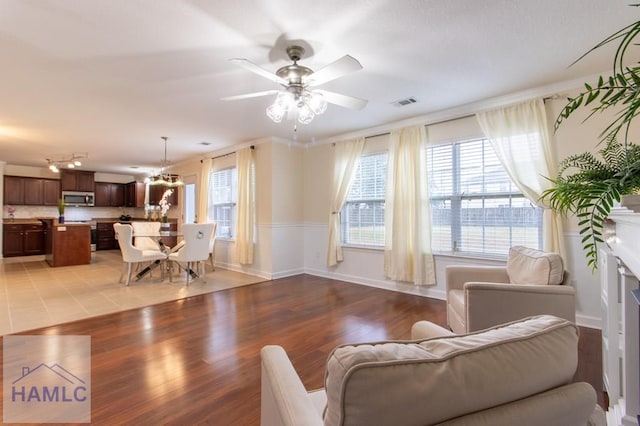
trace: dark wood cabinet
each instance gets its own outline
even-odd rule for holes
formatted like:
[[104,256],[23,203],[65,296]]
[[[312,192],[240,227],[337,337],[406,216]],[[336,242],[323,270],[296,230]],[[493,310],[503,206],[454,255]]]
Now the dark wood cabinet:
[[96,225],[96,250],[106,250],[119,249],[119,246],[115,237],[115,232],[113,227],[113,223],[109,222],[98,222]]
[[59,180],[39,178],[11,176],[4,176],[4,203],[10,205],[57,205],[57,201],[60,196],[60,184]]
[[58,180],[45,179],[43,185],[43,205],[48,206],[58,206],[58,200],[61,196],[60,181]]
[[24,255],[33,255],[44,254],[45,244],[45,228],[41,225],[23,225],[24,239]]
[[60,172],[61,191],[69,191],[92,192],[94,191],[95,172],[63,169]]
[[3,224],[3,256],[7,257],[33,255],[44,254],[45,244],[45,230],[43,225],[33,224]]
[[20,177],[12,176],[4,176],[4,205],[24,205],[24,178]]
[[95,182],[95,206],[102,207],[120,207],[125,205],[125,189],[124,184],[101,182]]
[[44,194],[43,192],[44,184],[42,179],[36,179],[24,178],[24,205],[43,205]]
[[171,206],[178,206],[178,188],[176,187],[172,188],[161,185],[149,185],[149,205],[158,205],[165,191],[169,189],[174,189],[171,195],[167,197],[167,202],[171,204]]
[[136,181],[126,184],[125,189],[125,206],[130,207],[141,208],[145,207],[145,192],[146,186],[144,182],[134,182]]
[[23,234],[22,225],[17,224],[15,225],[4,224],[3,229],[3,256],[6,257],[18,256],[22,256],[24,252]]

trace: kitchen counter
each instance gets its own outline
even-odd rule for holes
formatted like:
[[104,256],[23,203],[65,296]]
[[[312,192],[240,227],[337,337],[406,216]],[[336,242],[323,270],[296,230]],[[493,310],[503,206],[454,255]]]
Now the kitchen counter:
[[4,219],[3,220],[3,224],[18,224],[37,225],[41,225],[42,223],[39,219],[35,218],[18,218],[10,219],[6,218]]

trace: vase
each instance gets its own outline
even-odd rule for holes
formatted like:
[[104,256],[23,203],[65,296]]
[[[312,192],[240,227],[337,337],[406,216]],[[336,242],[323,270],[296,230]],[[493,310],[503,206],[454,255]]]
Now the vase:
[[63,224],[64,222],[64,216],[62,215],[61,214],[58,218],[58,223]]

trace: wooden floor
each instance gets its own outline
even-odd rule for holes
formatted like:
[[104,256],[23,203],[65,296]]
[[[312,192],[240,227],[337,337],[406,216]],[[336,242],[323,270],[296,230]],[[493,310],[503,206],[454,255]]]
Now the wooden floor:
[[[92,423],[108,425],[123,424],[174,424],[259,425],[260,393],[260,348],[268,344],[280,344],[288,352],[307,389],[322,388],[325,361],[332,348],[340,343],[409,338],[410,327],[415,321],[427,319],[444,326],[446,320],[444,302],[437,300],[306,275],[260,283],[46,328],[22,334],[90,335],[92,350]],[[576,380],[590,382],[597,390],[601,389],[601,364],[600,331],[582,328],[580,343],[580,360]]]

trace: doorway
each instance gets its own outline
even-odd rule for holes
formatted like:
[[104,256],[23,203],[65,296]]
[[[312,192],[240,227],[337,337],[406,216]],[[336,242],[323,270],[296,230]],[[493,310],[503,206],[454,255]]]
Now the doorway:
[[183,194],[184,218],[184,223],[188,224],[195,223],[196,217],[196,189],[197,175],[193,174],[195,175],[184,176],[183,182],[185,183]]

